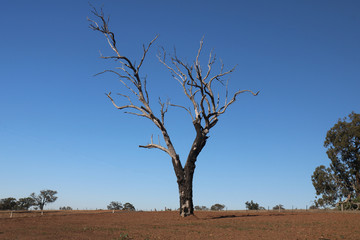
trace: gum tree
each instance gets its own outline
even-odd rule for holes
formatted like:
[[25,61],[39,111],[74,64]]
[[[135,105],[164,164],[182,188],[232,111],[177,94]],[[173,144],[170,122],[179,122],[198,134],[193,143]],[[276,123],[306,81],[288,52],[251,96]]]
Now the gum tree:
[[326,167],[322,165],[316,168],[312,176],[312,181],[317,195],[321,196],[317,202],[320,206],[333,206],[337,203],[345,203],[351,200],[360,201],[360,114],[352,112],[349,116],[344,118],[343,120],[339,119],[338,121],[327,133],[324,145],[327,149],[327,154],[330,160],[330,167]]
[[[141,148],[158,149],[169,155],[172,162],[173,167],[177,180],[180,198],[180,215],[184,217],[193,214],[194,209],[193,202],[193,179],[196,161],[200,153],[205,146],[211,129],[217,124],[219,117],[227,111],[230,105],[236,101],[237,96],[243,93],[248,92],[255,96],[258,94],[248,90],[240,90],[236,92],[229,99],[226,82],[224,99],[221,101],[219,93],[215,91],[214,84],[217,83],[224,85],[224,77],[232,73],[235,68],[225,71],[222,63],[219,72],[213,74],[213,67],[216,61],[216,57],[211,52],[205,69],[200,64],[199,58],[201,54],[203,45],[202,39],[195,59],[193,63],[189,64],[178,58],[176,53],[171,57],[169,62],[165,60],[166,53],[164,49],[158,56],[159,61],[169,70],[172,76],[179,84],[187,98],[191,107],[186,107],[183,105],[177,105],[159,100],[160,110],[158,114],[153,111],[153,106],[150,105],[149,94],[147,90],[147,79],[143,78],[140,71],[143,63],[150,48],[159,36],[156,36],[147,46],[143,45],[143,53],[140,60],[137,64],[119,51],[114,33],[109,29],[109,18],[105,17],[103,11],[98,11],[94,8],[92,12],[98,21],[88,19],[92,30],[102,33],[105,37],[114,55],[108,56],[101,55],[101,58],[114,60],[119,64],[118,68],[106,70],[99,74],[108,72],[115,74],[131,95],[119,94],[128,102],[125,104],[118,104],[113,98],[110,91],[107,95],[114,107],[120,110],[126,110],[126,113],[149,119],[161,132],[165,145],[154,142],[152,136],[150,144],[144,145],[140,145]],[[165,125],[165,116],[169,106],[181,108],[188,114],[192,122],[196,134],[184,164],[180,161],[180,157],[177,153],[173,144],[171,138]]]
[[44,206],[49,203],[55,202],[56,201],[58,197],[54,195],[58,194],[57,193],[57,191],[49,190],[43,190],[39,192],[41,193],[37,195],[34,193],[33,192],[30,196],[33,200],[33,204],[34,206],[38,206],[41,209],[39,210],[43,210]]

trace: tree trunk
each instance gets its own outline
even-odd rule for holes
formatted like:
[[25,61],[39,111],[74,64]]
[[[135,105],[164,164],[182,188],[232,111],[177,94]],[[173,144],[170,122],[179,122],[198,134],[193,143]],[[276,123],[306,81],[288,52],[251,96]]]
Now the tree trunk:
[[184,171],[184,176],[183,181],[179,182],[178,183],[179,190],[180,206],[180,214],[183,218],[184,217],[195,214],[194,213],[193,198],[193,176],[195,168],[195,163],[196,159],[191,163],[193,164],[186,164]]
[[190,151],[185,165],[183,171],[183,175],[179,178],[178,176],[178,183],[180,199],[180,216],[185,217],[194,214],[193,197],[193,177],[196,165],[195,164],[198,156],[205,145],[208,137],[206,135],[208,131],[203,129],[200,123],[200,119],[197,119],[197,121],[194,121],[194,126],[197,132],[197,134]]
[[179,184],[180,204],[180,214],[183,218],[184,217],[195,214],[194,213],[192,186],[192,181],[187,181],[182,184]]

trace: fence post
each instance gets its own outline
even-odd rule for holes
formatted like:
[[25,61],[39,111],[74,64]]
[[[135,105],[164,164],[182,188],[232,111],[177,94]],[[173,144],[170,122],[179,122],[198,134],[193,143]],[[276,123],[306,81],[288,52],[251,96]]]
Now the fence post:
[[10,216],[11,219],[13,216],[13,211],[11,211]]

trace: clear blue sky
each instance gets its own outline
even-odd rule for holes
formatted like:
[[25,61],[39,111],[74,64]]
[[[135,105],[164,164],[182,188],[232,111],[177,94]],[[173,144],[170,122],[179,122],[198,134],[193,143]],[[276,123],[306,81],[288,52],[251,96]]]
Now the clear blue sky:
[[[104,5],[104,11],[111,16],[111,28],[117,35],[119,49],[126,55],[139,61],[143,43],[148,43],[157,33],[161,36],[149,53],[141,75],[147,75],[153,107],[157,109],[157,97],[170,98],[172,102],[185,105],[181,89],[168,72],[156,59],[157,49],[162,46],[170,52],[176,46],[178,55],[189,62],[194,59],[201,37],[205,36],[204,54],[213,48],[228,68],[238,64],[237,71],[231,75],[230,92],[240,89],[261,90],[258,97],[242,94],[210,133],[208,143],[198,159],[194,180],[194,204],[210,206],[215,203],[223,203],[230,209],[244,209],[246,201],[254,200],[266,208],[281,203],[287,208],[304,208],[314,200],[315,192],[311,183],[311,176],[316,166],[329,163],[323,143],[326,133],[338,119],[353,111],[360,113],[360,2],[356,0],[336,1],[329,0],[277,1],[109,1],[91,1],[94,6]],[[110,201],[132,202],[138,209],[178,208],[178,190],[170,159],[166,154],[157,150],[140,149],[137,145],[148,144],[151,134],[160,134],[150,121],[123,113],[114,108],[104,94],[109,91],[123,92],[121,85],[112,75],[92,76],[114,65],[99,58],[99,52],[110,53],[104,37],[89,29],[86,18],[91,15],[88,1],[40,1],[2,0],[1,5],[0,70],[0,198],[11,197],[21,198],[44,189],[58,190],[59,200],[47,207],[53,209],[64,206],[82,209],[105,208]],[[168,129],[178,152],[184,159],[194,137],[194,132],[189,117],[180,109],[171,109],[167,117]]]

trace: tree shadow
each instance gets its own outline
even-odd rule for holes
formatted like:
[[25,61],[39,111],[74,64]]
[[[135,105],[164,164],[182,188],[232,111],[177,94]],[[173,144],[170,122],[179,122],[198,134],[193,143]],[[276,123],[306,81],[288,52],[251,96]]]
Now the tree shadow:
[[234,218],[239,218],[256,217],[260,216],[262,217],[279,216],[291,215],[295,215],[290,213],[291,214],[276,213],[272,213],[267,215],[259,214],[254,214],[238,215],[233,215],[235,214],[229,215],[224,215],[212,217],[208,217],[205,219],[217,219]]
[[230,218],[234,218],[249,217],[255,217],[260,215],[253,215],[247,214],[249,215],[225,215],[213,217],[207,218],[210,219],[219,219]]

